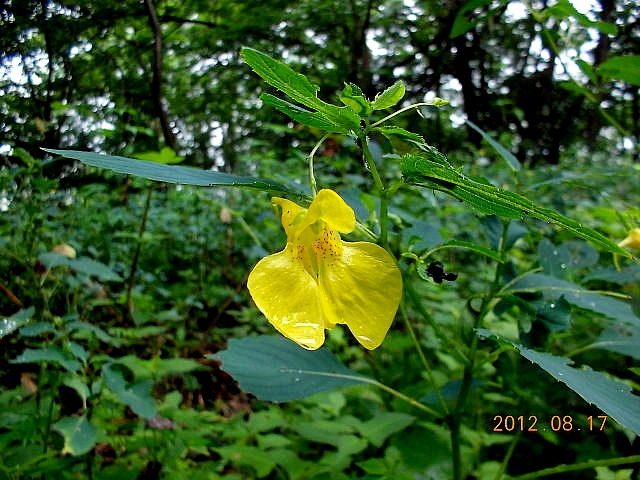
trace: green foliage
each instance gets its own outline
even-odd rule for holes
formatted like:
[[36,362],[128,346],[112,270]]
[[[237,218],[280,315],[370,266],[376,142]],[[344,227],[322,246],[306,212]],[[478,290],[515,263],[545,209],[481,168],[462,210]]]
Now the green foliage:
[[273,181],[250,177],[227,174],[220,172],[201,170],[179,166],[168,165],[129,158],[117,156],[102,155],[89,152],[45,149],[46,151],[78,160],[89,165],[105,168],[121,173],[131,174],[152,180],[189,185],[204,186],[231,186],[258,189],[278,193],[290,193],[287,188]]
[[[519,345],[514,345],[521,355],[542,368],[559,381],[566,384],[570,388],[577,393],[586,401],[598,407],[605,413],[636,434],[640,436],[640,421],[636,413],[640,410],[640,398],[632,394],[630,387],[621,382],[612,380],[601,373],[588,370],[580,370],[570,366],[571,361],[567,358],[559,357],[543,352],[538,352]],[[484,338],[494,336],[492,332],[480,329],[477,333]]]
[[233,376],[244,390],[255,395],[260,399],[278,402],[282,402],[303,399],[316,393],[342,386],[373,382],[368,378],[360,375],[344,366],[325,347],[315,351],[302,350],[298,345],[280,337],[261,336],[255,338],[235,339],[229,340],[229,347],[223,352],[212,357],[222,362],[222,368]]
[[[617,244],[640,219],[633,182],[638,170],[625,158],[606,153],[612,170],[605,172],[575,145],[561,166],[532,168],[504,147],[514,134],[489,135],[473,115],[469,124],[506,163],[473,161],[488,152],[470,145],[473,155],[457,154],[455,167],[445,158],[434,120],[448,114],[440,98],[409,105],[416,83],[393,79],[377,90],[338,69],[339,77],[307,67],[309,77],[255,49],[242,48],[242,58],[265,82],[295,104],[266,92],[261,99],[297,124],[295,130],[272,123],[271,115],[255,108],[251,91],[230,75],[238,65],[216,71],[235,94],[217,95],[220,105],[205,105],[210,86],[179,79],[174,112],[186,121],[197,110],[209,125],[213,110],[226,117],[225,160],[209,171],[178,165],[184,151],[159,146],[152,127],[152,102],[117,104],[134,121],[117,125],[102,146],[124,145],[125,154],[142,159],[55,148],[45,150],[81,162],[52,177],[44,171],[63,162],[47,162],[15,147],[16,163],[1,171],[7,210],[0,219],[1,340],[5,353],[0,364],[0,476],[8,478],[318,478],[525,478],[597,469],[598,479],[634,474],[614,467],[639,462],[628,440],[639,434],[638,413],[640,322],[637,311],[639,272],[636,258]],[[359,227],[348,239],[376,241],[399,261],[406,289],[398,318],[381,349],[363,352],[339,328],[328,333],[327,346],[311,353],[275,336],[244,291],[247,273],[257,259],[280,248],[285,240],[262,192],[305,199],[300,179],[309,178],[312,193],[318,184],[338,190],[357,213]],[[233,46],[246,40],[258,47],[280,15],[301,15],[299,7],[271,1],[269,15],[251,15],[257,7],[230,3],[212,7],[204,22],[216,23]],[[492,3],[471,1],[447,15],[460,49],[503,11]],[[580,65],[591,84],[570,82],[574,93],[594,98],[606,87],[599,76],[635,83],[632,55],[620,64]],[[560,17],[608,33],[612,29],[579,13],[567,2],[559,2],[535,18],[547,27]],[[325,28],[363,26],[357,11],[340,18],[321,1],[304,5]],[[110,52],[153,41],[134,33],[140,18],[131,26],[108,20],[121,37],[108,39]],[[166,35],[173,48],[186,48],[190,40],[224,51],[194,27]],[[197,66],[200,58],[191,54],[165,59],[171,73]],[[80,80],[88,95],[106,73],[91,68]],[[416,14],[411,32],[416,42],[433,30]],[[163,17],[179,18],[191,5],[168,2]],[[318,99],[325,76],[341,106]],[[371,13],[388,20],[407,5],[401,2]],[[95,47],[91,64],[106,58],[123,68],[120,59]],[[66,38],[47,38],[51,52],[68,49]],[[524,423],[533,417],[550,428],[533,434]],[[193,142],[210,142],[208,126],[193,136]],[[141,140],[119,143],[125,130]],[[244,116],[229,105],[245,102]],[[136,177],[169,183],[156,187]],[[105,1],[103,13],[120,7]],[[94,27],[85,24],[82,35],[91,36]],[[58,112],[72,108],[58,99]],[[188,164],[204,164],[199,153]],[[428,117],[416,121],[415,110]],[[293,137],[300,150],[288,147]]]

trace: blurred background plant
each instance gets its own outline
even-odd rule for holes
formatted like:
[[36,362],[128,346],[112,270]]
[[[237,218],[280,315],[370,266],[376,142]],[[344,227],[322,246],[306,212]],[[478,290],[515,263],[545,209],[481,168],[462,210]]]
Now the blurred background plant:
[[[359,84],[369,98],[401,79],[408,88],[403,105],[443,97],[452,107],[396,117],[397,124],[421,135],[470,175],[483,175],[500,187],[512,188],[620,242],[640,221],[637,177],[640,67],[636,28],[640,12],[635,2],[605,1],[588,6],[567,2],[472,1],[468,2],[399,1],[205,2],[198,0],[142,2],[20,0],[2,4],[0,111],[0,343],[4,352],[0,364],[0,478],[452,478],[447,427],[394,398],[365,386],[349,387],[287,404],[264,403],[244,393],[208,354],[224,349],[228,339],[274,332],[250,302],[245,287],[247,273],[259,258],[282,247],[285,238],[264,194],[240,190],[157,185],[45,155],[40,147],[76,149],[173,161],[162,147],[170,147],[185,165],[272,178],[290,186],[307,183],[306,156],[323,133],[288,121],[274,109],[260,107],[257,91],[268,88],[240,61],[239,48],[245,44],[280,58],[321,86],[321,98],[335,100],[345,81]],[[514,476],[557,465],[602,460],[597,468],[562,474],[566,478],[639,478],[639,463],[614,468],[603,460],[638,454],[638,437],[610,421],[602,431],[493,432],[496,415],[596,417],[602,413],[513,353],[486,349],[482,355],[463,425],[463,470],[468,479]],[[591,310],[529,291],[502,298],[484,327],[530,347],[565,356],[615,377],[638,390],[640,331],[617,331]],[[556,278],[596,290],[612,290],[631,296],[631,314],[637,318],[640,268],[626,259],[617,272],[609,256],[542,222],[513,223],[505,281],[539,266]],[[457,355],[442,346],[431,324],[415,323],[440,391],[429,390],[403,322],[397,322],[380,350],[364,352],[336,329],[327,343],[344,364],[427,403],[454,397],[464,366]],[[501,224],[440,195],[403,188],[390,207],[396,249],[421,253],[452,239],[492,246]],[[467,336],[473,302],[493,279],[489,262],[472,251],[448,249],[430,255],[460,275],[453,284],[418,283],[416,292],[435,323],[454,340]],[[323,185],[339,190],[366,225],[376,226],[376,198],[368,193],[354,140],[333,134],[317,153],[316,174]],[[492,142],[505,146],[524,168],[514,174]],[[382,175],[399,178],[399,165],[383,160]],[[374,137],[371,147],[375,159],[382,162],[385,142]],[[544,308],[555,301],[563,307],[553,314]]]

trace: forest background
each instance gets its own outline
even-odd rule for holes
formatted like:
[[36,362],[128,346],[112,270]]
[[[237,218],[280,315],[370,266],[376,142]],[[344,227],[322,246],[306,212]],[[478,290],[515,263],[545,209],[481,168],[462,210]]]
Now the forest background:
[[[252,47],[284,62],[320,87],[319,97],[337,104],[346,82],[358,85],[369,99],[402,80],[406,91],[400,107],[441,98],[450,104],[397,115],[394,124],[423,138],[469,176],[482,176],[620,242],[640,224],[638,168],[640,61],[640,8],[635,1],[605,0],[588,5],[544,1],[219,1],[194,0],[92,1],[5,0],[0,8],[0,289],[0,377],[0,478],[535,478],[555,474],[557,478],[640,479],[637,426],[613,419],[576,388],[566,388],[523,357],[509,342],[589,366],[637,393],[640,355],[639,278],[638,262],[613,255],[544,222],[517,220],[511,225],[508,255],[491,257],[507,224],[433,191],[402,193],[390,210],[393,244],[417,280],[406,322],[396,321],[383,347],[367,353],[338,328],[330,332],[327,345],[339,362],[392,388],[392,392],[368,384],[335,389],[288,403],[272,403],[233,381],[216,355],[233,339],[276,334],[245,291],[248,273],[260,258],[282,248],[285,239],[265,192],[158,184],[48,154],[41,148],[90,151],[271,179],[299,188],[307,182],[307,157],[325,132],[294,121],[260,101],[260,92],[277,93],[241,59],[241,47]],[[318,184],[337,190],[375,233],[380,203],[366,174],[357,141],[350,134],[334,133],[316,151]],[[476,301],[500,279],[512,287],[525,272],[544,275],[518,292],[496,296],[478,326]],[[405,177],[383,137],[372,139],[371,152],[387,179]],[[438,283],[409,262],[421,254],[458,274],[458,281]],[[636,394],[628,393],[628,416],[640,418]],[[479,347],[472,326],[490,329]],[[478,348],[481,353],[469,367],[463,360]],[[428,406],[426,411],[396,394],[400,393]],[[459,416],[436,415],[436,405]],[[529,430],[534,416],[540,431]]]

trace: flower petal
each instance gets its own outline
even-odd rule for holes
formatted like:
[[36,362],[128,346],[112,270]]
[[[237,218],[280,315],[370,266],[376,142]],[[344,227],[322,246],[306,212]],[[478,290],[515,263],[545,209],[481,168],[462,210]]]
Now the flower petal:
[[337,323],[346,324],[358,341],[367,349],[377,348],[382,342],[395,316],[402,294],[402,277],[395,260],[386,250],[375,244],[367,242],[343,242],[343,254],[332,262],[322,264],[320,274],[320,297],[323,309],[326,314],[328,323]]
[[293,239],[299,230],[299,226],[298,225],[303,217],[305,216],[307,209],[304,208],[287,199],[276,197],[272,197],[272,204],[281,208],[281,222],[287,236],[288,240]]
[[305,348],[314,350],[323,345],[325,339],[324,328],[332,328],[331,324],[326,323],[319,301],[318,284],[294,257],[292,247],[288,244],[284,251],[266,257],[259,261],[250,274],[247,283],[248,288],[253,299],[260,310],[274,327],[286,337],[294,341]]
[[327,189],[322,189],[318,193],[309,207],[306,217],[301,223],[299,227],[301,229],[305,228],[319,220],[324,221],[330,229],[343,233],[349,233],[353,231],[356,225],[355,214],[353,210],[335,191]]
[[635,228],[631,230],[626,238],[617,245],[621,245],[620,246],[629,248],[633,250],[640,250],[640,228]]

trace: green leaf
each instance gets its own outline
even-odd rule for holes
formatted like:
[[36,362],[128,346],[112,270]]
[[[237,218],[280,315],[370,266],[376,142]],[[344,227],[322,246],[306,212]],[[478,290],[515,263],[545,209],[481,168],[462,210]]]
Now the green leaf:
[[521,165],[518,159],[510,152],[478,126],[472,121],[467,119],[466,122],[470,127],[481,135],[502,157],[508,164],[512,171],[517,171],[521,170]]
[[184,157],[176,155],[175,151],[168,147],[164,147],[158,152],[148,152],[135,155],[135,158],[142,160],[149,161],[162,164],[174,164],[181,163],[184,159]]
[[385,440],[390,436],[405,429],[414,422],[416,417],[402,412],[382,412],[358,427],[359,432],[372,444],[377,447],[381,447]]
[[521,278],[509,286],[508,292],[518,291],[533,292],[540,291],[546,299],[553,299],[562,297],[568,302],[581,308],[597,312],[630,325],[640,326],[640,318],[635,315],[631,306],[628,302],[595,292],[587,290],[576,284],[560,279],[539,273],[532,273]]
[[339,97],[342,102],[359,116],[362,118],[368,118],[373,109],[371,103],[364,95],[361,89],[356,84],[346,84]]
[[376,458],[369,458],[369,459],[362,461],[356,463],[357,466],[362,469],[367,473],[371,475],[381,475],[385,474],[389,472],[389,468],[384,460]]
[[[599,372],[583,369],[578,369],[570,366],[573,362],[567,358],[555,356],[548,353],[538,352],[517,344],[511,344],[518,350],[521,355],[536,364],[559,381],[563,382],[587,402],[595,405],[612,418],[625,427],[640,435],[640,397],[632,394],[631,387],[621,382],[612,379]],[[500,343],[507,342],[488,330],[480,329],[476,333],[483,338],[494,337],[500,340]]]
[[633,85],[640,86],[640,55],[626,55],[622,56],[613,56],[606,60],[606,61],[599,65],[598,70],[599,74],[606,77],[624,81]]
[[416,147],[423,147],[425,144],[424,137],[396,126],[386,126],[382,127],[377,127],[371,131],[377,131],[387,138],[397,153],[408,153],[415,151]]
[[600,349],[622,354],[640,360],[640,326],[622,325],[616,325],[615,327],[609,326],[604,329],[594,343],[587,347],[592,348]]
[[338,447],[343,440],[342,437],[354,434],[354,427],[334,420],[326,420],[318,419],[310,422],[299,421],[292,427],[296,432],[304,438],[313,442],[326,444]]
[[305,350],[294,343],[282,337],[260,336],[238,339],[230,339],[228,349],[207,357],[221,361],[223,369],[236,379],[244,390],[263,400],[282,402],[302,399],[319,392],[342,386],[373,382],[370,378],[362,376],[346,367],[336,359],[330,351],[324,347],[314,351]]
[[473,251],[480,254],[497,261],[503,263],[504,261],[498,252],[483,246],[470,242],[456,240],[452,240],[438,246],[437,248],[438,250],[443,248],[454,247],[462,248]]
[[223,459],[235,465],[253,468],[257,474],[257,478],[261,478],[265,477],[275,468],[276,464],[268,451],[264,451],[258,447],[242,445],[234,445],[228,446],[218,447],[214,449]]
[[[65,325],[68,330],[76,330],[80,332],[89,332],[96,336],[101,341],[113,346],[120,346],[122,342],[119,340],[113,337],[100,328],[94,325],[87,322],[74,321]],[[83,334],[78,334],[79,336]]]
[[101,262],[85,257],[80,257],[76,259],[70,259],[68,265],[69,267],[77,272],[96,277],[102,281],[120,281],[124,280],[109,267]]
[[85,416],[79,417],[66,417],[60,420],[53,425],[53,429],[60,433],[64,439],[64,446],[61,453],[77,456],[87,453],[96,445],[98,433],[97,430],[89,421]]
[[382,92],[376,95],[376,97],[371,104],[372,110],[383,110],[394,106],[404,97],[406,89],[403,82],[399,80]]
[[27,324],[31,319],[35,311],[35,307],[29,307],[29,308],[21,310],[10,316],[5,318],[0,319],[0,339],[5,336],[10,334],[16,330]]
[[347,133],[349,131],[333,123],[323,115],[317,112],[313,112],[297,106],[291,103],[269,94],[262,94],[260,97],[264,103],[274,108],[287,115],[298,123],[330,132],[335,133]]
[[613,24],[601,21],[592,21],[585,15],[577,11],[573,5],[569,0],[558,0],[556,4],[548,8],[541,12],[544,18],[554,17],[564,19],[564,18],[573,17],[582,26],[586,28],[592,27],[597,29],[601,32],[608,35],[617,35],[617,27]]
[[233,175],[220,172],[190,168],[182,166],[159,164],[125,157],[70,150],[42,149],[48,152],[77,160],[89,165],[112,170],[119,173],[129,174],[152,180],[180,184],[200,186],[229,186],[263,190],[276,193],[288,193],[299,194],[296,192],[292,192],[283,185],[269,180],[253,177]]
[[121,402],[129,406],[134,413],[146,419],[154,418],[157,414],[155,401],[150,394],[152,385],[151,381],[143,381],[134,383],[126,381],[120,369],[125,368],[111,363],[106,363],[102,369],[104,381],[107,386],[117,397]]
[[475,18],[472,20],[468,20],[471,16],[470,13],[477,8],[483,7],[492,3],[491,0],[470,0],[458,10],[449,36],[451,38],[457,37],[466,33],[483,20],[491,16],[495,11],[492,14],[490,11],[488,15]]
[[70,374],[63,379],[63,384],[75,390],[82,400],[83,408],[87,408],[87,400],[91,394],[89,387],[82,377],[76,374]]
[[578,237],[591,241],[608,251],[627,257],[631,256],[629,252],[620,247],[614,242],[595,231],[550,209],[539,207],[528,199],[516,193],[498,188],[490,184],[469,178],[451,166],[443,155],[431,146],[423,154],[410,154],[402,156],[401,169],[406,183],[419,185],[441,191],[467,203],[481,212],[488,215],[494,214],[506,218],[521,218],[527,215],[556,225],[568,230]]
[[339,107],[326,103],[317,97],[318,86],[311,83],[306,76],[296,72],[286,65],[261,52],[245,47],[241,49],[241,54],[248,65],[262,78],[270,85],[276,88],[303,105],[321,113],[334,125],[338,126],[344,131],[357,130],[360,126],[360,117],[348,107]]
[[59,253],[55,252],[45,252],[38,255],[38,260],[48,269],[52,269],[58,267],[68,267],[71,259]]
[[39,349],[27,349],[20,355],[9,363],[57,363],[70,372],[75,372],[81,367],[81,363],[71,357],[57,347],[46,347]]

